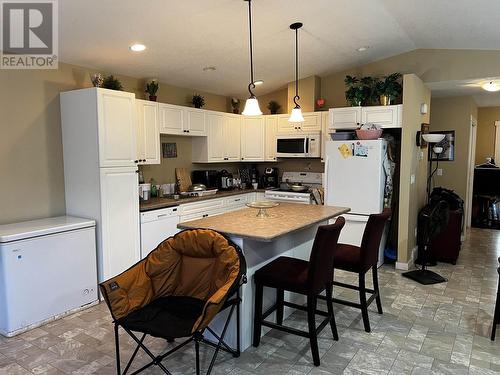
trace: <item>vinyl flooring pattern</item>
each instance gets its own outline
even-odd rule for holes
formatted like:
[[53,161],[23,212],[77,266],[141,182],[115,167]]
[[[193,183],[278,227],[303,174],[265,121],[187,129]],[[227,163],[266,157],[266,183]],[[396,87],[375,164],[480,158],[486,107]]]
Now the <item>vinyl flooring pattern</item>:
[[[430,286],[422,286],[405,278],[391,266],[383,266],[379,273],[384,314],[378,316],[373,303],[370,314],[372,333],[364,332],[359,311],[345,306],[334,305],[340,338],[336,343],[328,329],[323,330],[319,341],[321,359],[321,367],[313,367],[307,339],[271,331],[263,338],[259,347],[249,349],[236,359],[225,353],[219,355],[213,374],[243,375],[274,374],[300,375],[363,374],[410,374],[414,375],[441,374],[500,374],[500,331],[496,342],[489,339],[498,278],[496,271],[497,258],[500,254],[500,231],[473,228],[465,239],[457,266],[441,263],[433,269],[449,279],[447,283]],[[101,304],[94,307],[9,339],[0,336],[0,375],[43,374],[115,374],[113,329],[110,316],[105,305]],[[163,362],[173,374],[194,374],[194,351],[191,345]],[[307,328],[304,313],[296,312],[285,323],[298,328]],[[170,345],[162,340],[150,338],[146,344],[151,348],[159,352]],[[122,357],[124,361],[134,348],[133,341],[122,335],[123,350]],[[202,361],[205,370],[213,349],[202,347]],[[335,279],[350,282],[357,281],[351,274],[338,272]],[[335,293],[345,298],[357,298],[353,292],[336,289]],[[144,354],[139,354],[136,367],[149,360]],[[160,369],[153,367],[143,374],[163,374]]]

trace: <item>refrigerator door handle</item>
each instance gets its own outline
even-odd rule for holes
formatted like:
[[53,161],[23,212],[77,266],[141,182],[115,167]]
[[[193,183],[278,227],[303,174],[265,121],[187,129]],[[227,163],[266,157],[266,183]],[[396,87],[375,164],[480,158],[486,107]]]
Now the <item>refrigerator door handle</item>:
[[324,182],[323,180],[324,194],[324,205],[328,205],[328,185],[329,165],[329,158],[328,154],[325,153],[325,167],[323,176]]

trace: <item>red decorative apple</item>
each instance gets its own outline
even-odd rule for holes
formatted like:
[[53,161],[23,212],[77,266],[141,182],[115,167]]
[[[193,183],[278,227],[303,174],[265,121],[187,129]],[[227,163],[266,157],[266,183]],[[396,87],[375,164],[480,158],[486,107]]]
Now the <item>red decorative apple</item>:
[[320,98],[316,100],[316,104],[318,108],[322,108],[325,104],[325,99],[321,98]]

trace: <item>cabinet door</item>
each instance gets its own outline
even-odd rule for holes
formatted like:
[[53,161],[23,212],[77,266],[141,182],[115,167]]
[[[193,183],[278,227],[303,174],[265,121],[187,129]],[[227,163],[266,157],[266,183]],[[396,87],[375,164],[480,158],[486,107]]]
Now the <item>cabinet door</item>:
[[269,116],[265,116],[265,135],[266,139],[265,146],[265,161],[276,161],[276,135],[278,124],[278,115],[271,115]]
[[224,118],[222,114],[209,113],[207,116],[207,140],[206,138],[208,149],[208,161],[214,162],[218,162],[223,161],[225,157],[224,152],[224,146],[225,142],[224,135]]
[[346,107],[344,108],[334,108],[329,110],[329,121],[328,128],[333,129],[356,129],[362,121],[361,117],[362,109],[361,107]]
[[183,133],[187,133],[187,135],[196,136],[207,136],[206,128],[206,124],[205,111],[200,109],[185,109],[186,117],[186,121],[183,128]]
[[242,155],[241,160],[246,161],[264,161],[265,157],[265,123],[264,116],[254,116],[252,117],[244,117],[242,124],[241,139]]
[[99,149],[99,159],[101,167],[126,166],[134,166],[137,154],[136,147],[136,112],[135,95],[130,93],[116,91],[104,89],[98,90],[98,115]]
[[[321,125],[322,123],[321,132],[321,161],[323,162],[325,158],[325,151],[326,141],[331,140],[331,136],[329,132],[328,131],[328,115],[329,115],[327,111],[323,111],[325,112],[321,112]],[[334,130],[330,130],[331,132]]]
[[140,260],[139,219],[138,177],[135,168],[101,168],[101,214],[102,220],[100,224],[101,230],[101,243],[102,263],[100,275],[105,280],[122,272]]
[[291,123],[288,121],[289,117],[289,114],[283,114],[277,116],[278,118],[277,131],[279,133],[287,133],[299,131],[300,123]]
[[382,106],[362,107],[362,123],[372,123],[377,124],[385,128],[392,128],[401,127],[401,117],[402,105],[394,105],[390,106]]
[[241,135],[241,116],[237,115],[224,115],[224,138],[222,142],[224,146],[225,152],[225,160],[230,161],[240,161],[241,155],[241,145],[240,141]]
[[321,131],[321,112],[314,112],[310,113],[304,113],[303,115],[304,119],[303,123],[298,124],[299,130],[305,131],[308,132],[317,132]]
[[158,115],[158,104],[154,102],[142,100],[136,100],[137,104],[137,119],[138,117],[137,146],[138,150],[137,157],[139,164],[160,164],[160,139]]
[[159,106],[160,133],[165,134],[185,134],[183,131],[184,115],[184,111],[183,107],[167,104],[160,103]]

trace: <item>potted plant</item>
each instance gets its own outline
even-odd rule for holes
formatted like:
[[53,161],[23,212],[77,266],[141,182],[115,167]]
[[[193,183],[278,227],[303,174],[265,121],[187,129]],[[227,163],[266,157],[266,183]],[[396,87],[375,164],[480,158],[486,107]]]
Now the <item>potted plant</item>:
[[120,81],[112,75],[108,75],[110,76],[106,76],[103,80],[102,87],[108,89],[120,91],[123,90],[123,87]]
[[195,108],[201,108],[205,105],[205,101],[204,97],[198,94],[194,94],[191,102]]
[[147,92],[149,95],[149,100],[151,101],[155,101],[157,100],[157,96],[156,94],[159,88],[159,84],[158,84],[157,80],[151,80],[150,82],[146,83],[145,92]]
[[379,98],[381,105],[389,105],[402,94],[403,87],[400,82],[402,77],[401,73],[396,72],[391,74],[387,76],[382,80],[378,81],[376,85],[376,94]]
[[238,114],[241,102],[239,99],[233,97],[232,99],[231,97],[231,104],[232,110],[234,114]]
[[351,106],[361,106],[364,100],[364,93],[358,78],[354,76],[347,75],[344,80],[347,90],[345,91],[345,95],[347,103]]
[[378,80],[378,79],[374,78],[370,76],[367,76],[360,79],[360,83],[361,89],[363,93],[363,98],[362,105],[370,105],[378,102],[378,96],[377,98],[375,87]]
[[271,100],[268,104],[267,107],[270,112],[271,115],[277,114],[280,109],[281,109],[281,105],[276,101],[275,100]]

